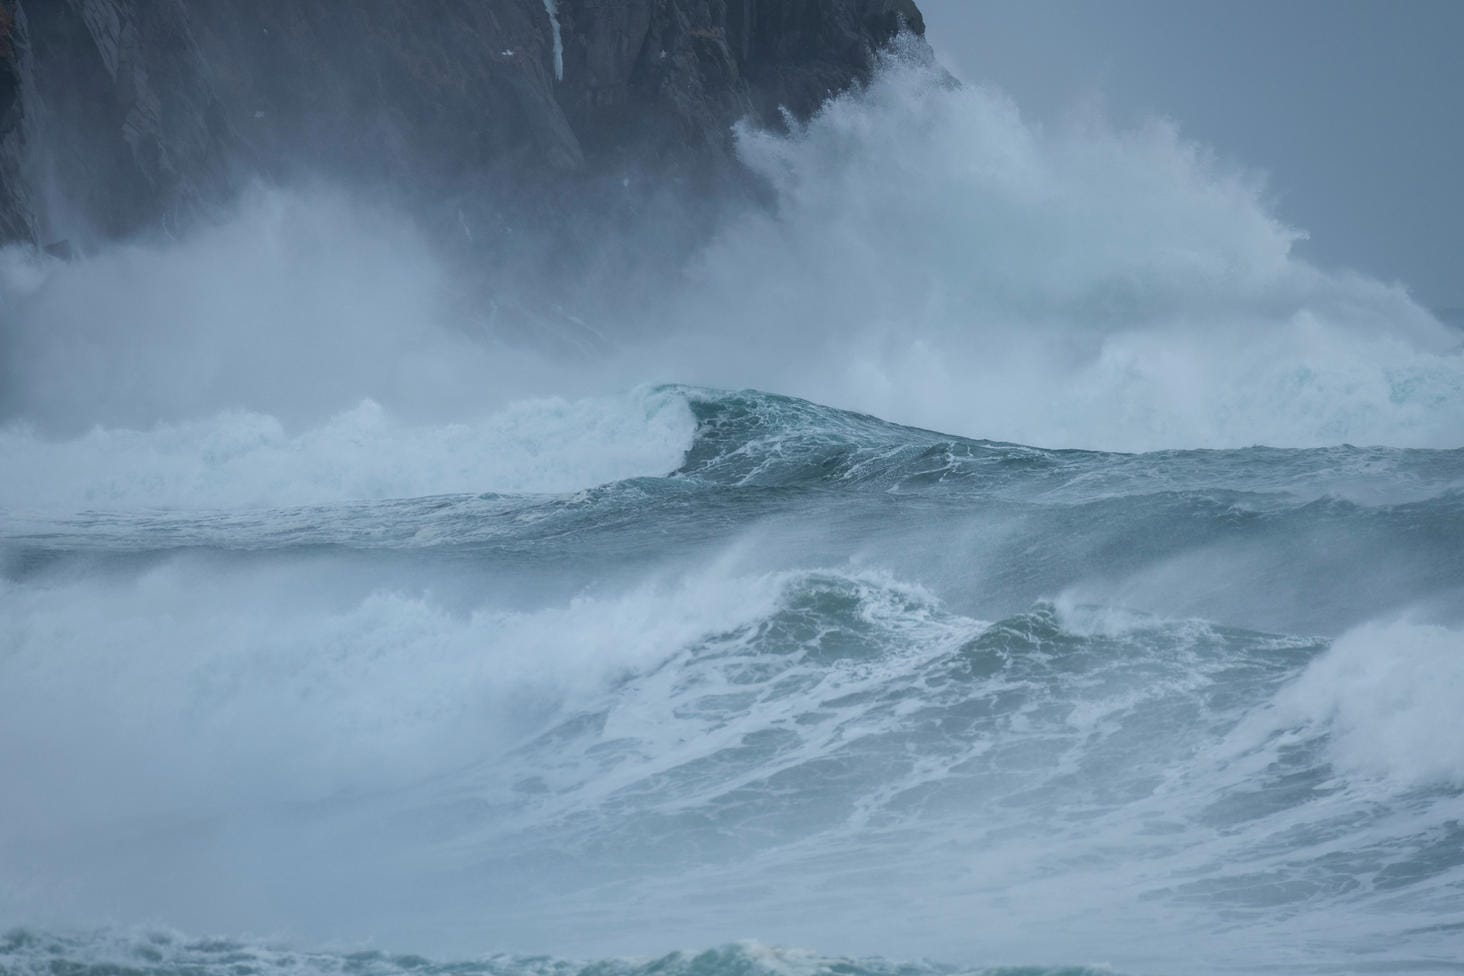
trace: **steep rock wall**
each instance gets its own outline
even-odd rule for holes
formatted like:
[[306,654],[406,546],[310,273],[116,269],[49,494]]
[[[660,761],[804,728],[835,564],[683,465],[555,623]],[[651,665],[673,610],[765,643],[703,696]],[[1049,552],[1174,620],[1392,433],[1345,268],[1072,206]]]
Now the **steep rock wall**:
[[460,200],[484,186],[547,187],[550,197],[633,166],[653,174],[719,174],[731,169],[730,124],[745,116],[776,126],[783,110],[805,118],[830,94],[869,78],[877,50],[903,28],[923,33],[923,20],[911,0],[401,0],[0,0],[0,240],[45,240],[66,235],[107,239],[181,221],[227,198],[251,178],[286,178],[303,171],[418,188],[421,195]]

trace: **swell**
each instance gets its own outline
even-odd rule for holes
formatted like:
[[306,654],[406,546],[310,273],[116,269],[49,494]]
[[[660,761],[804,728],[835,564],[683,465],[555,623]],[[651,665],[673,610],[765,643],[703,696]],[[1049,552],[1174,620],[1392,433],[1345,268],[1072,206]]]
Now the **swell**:
[[678,474],[719,483],[772,486],[824,484],[892,491],[951,490],[1027,499],[1084,500],[1127,494],[1207,490],[1309,497],[1332,495],[1366,501],[1423,499],[1464,487],[1464,450],[1334,447],[1307,449],[1246,448],[1227,450],[1173,450],[1131,454],[1048,449],[960,437],[885,422],[874,417],[825,407],[795,398],[750,391],[735,393],[684,389],[697,423],[696,437]]
[[[926,583],[959,605],[1011,613],[1040,598],[1071,591],[1092,602],[1117,602],[1171,615],[1195,615],[1285,631],[1330,633],[1406,606],[1448,606],[1464,577],[1458,530],[1464,510],[1464,452],[1342,447],[1306,450],[1172,451],[1139,456],[1050,450],[950,437],[775,395],[665,387],[615,400],[524,407],[476,435],[483,452],[466,459],[444,453],[433,470],[417,469],[395,486],[432,485],[445,464],[478,477],[546,486],[582,483],[628,466],[672,471],[605,483],[569,493],[453,494],[307,507],[10,514],[0,541],[0,568],[13,581],[63,572],[78,561],[146,567],[183,550],[258,563],[270,554],[369,553],[388,580],[414,567],[432,577],[431,559],[445,559],[469,575],[491,566],[514,567],[527,581],[586,586],[626,568],[649,572],[679,558],[691,564],[756,535],[763,565],[773,569],[865,559]],[[518,439],[552,436],[553,446],[524,451]],[[135,491],[147,491],[157,476],[134,470]],[[307,467],[305,486],[275,488],[276,494],[316,491]],[[587,425],[583,419],[597,410],[610,415]],[[218,478],[234,470],[226,457]]]
[[[1106,958],[1143,972],[1187,949],[1205,953],[1204,972],[1288,957],[1304,937],[1314,966],[1351,953],[1432,965],[1448,958],[1450,893],[1464,880],[1455,824],[1464,806],[1464,761],[1450,689],[1459,681],[1460,630],[1404,623],[1361,627],[1332,642],[1060,601],[989,622],[957,611],[927,589],[882,573],[836,569],[686,578],[514,612],[482,607],[464,616],[439,596],[373,593],[357,608],[283,594],[329,581],[318,564],[253,580],[227,575],[202,588],[187,565],[139,590],[81,601],[63,591],[48,598],[66,622],[36,614],[48,597],[6,601],[21,614],[5,690],[6,766],[21,772],[0,854],[37,905],[118,898],[196,929],[218,924],[217,905],[177,897],[208,888],[220,855],[231,851],[228,926],[403,940],[427,930],[453,943],[631,952],[670,933],[695,945],[731,925],[783,942],[825,942],[963,959],[1029,959],[1039,939],[1060,959]],[[83,721],[48,727],[45,704],[64,692]],[[68,890],[80,836],[89,885]],[[59,769],[25,755],[83,760]],[[952,918],[984,920],[976,931],[949,926]],[[261,595],[270,620],[250,622]]]

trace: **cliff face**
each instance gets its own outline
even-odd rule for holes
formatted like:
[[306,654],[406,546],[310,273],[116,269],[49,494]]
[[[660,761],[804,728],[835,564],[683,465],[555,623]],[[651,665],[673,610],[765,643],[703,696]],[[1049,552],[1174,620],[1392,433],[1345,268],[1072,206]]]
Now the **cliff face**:
[[24,169],[27,143],[27,125],[24,100],[28,62],[28,34],[23,14],[11,0],[0,0],[0,241],[29,240],[35,238],[34,209]]
[[115,237],[182,219],[227,197],[252,177],[282,178],[305,169],[419,189],[459,200],[483,185],[551,188],[594,182],[630,166],[671,174],[716,172],[729,167],[730,125],[743,116],[778,125],[781,111],[807,117],[826,96],[868,78],[878,49],[903,27],[923,33],[923,21],[911,0],[412,0],[0,0],[0,240],[45,240],[66,236]]

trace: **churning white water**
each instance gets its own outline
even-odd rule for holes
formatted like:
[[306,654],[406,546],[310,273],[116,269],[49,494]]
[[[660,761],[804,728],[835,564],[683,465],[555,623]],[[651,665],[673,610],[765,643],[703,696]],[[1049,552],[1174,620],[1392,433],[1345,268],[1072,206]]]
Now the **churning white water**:
[[[742,158],[774,188],[772,208],[738,210],[632,320],[588,316],[608,352],[574,357],[485,330],[447,269],[401,217],[322,188],[258,190],[228,220],[171,241],[130,242],[67,264],[10,250],[0,261],[0,923],[26,928],[0,945],[0,969],[47,973],[56,961],[382,973],[426,965],[397,957],[307,956],[144,934],[158,927],[249,936],[260,944],[383,944],[433,955],[654,953],[743,939],[979,965],[1096,965],[1143,973],[1392,967],[1442,973],[1457,962],[1464,862],[1460,696],[1464,691],[1464,350],[1400,285],[1306,263],[1268,206],[1263,183],[1165,126],[1033,125],[999,91],[960,85],[909,50],[894,53],[875,80],[788,134],[740,133]],[[750,944],[666,972],[856,971]]]

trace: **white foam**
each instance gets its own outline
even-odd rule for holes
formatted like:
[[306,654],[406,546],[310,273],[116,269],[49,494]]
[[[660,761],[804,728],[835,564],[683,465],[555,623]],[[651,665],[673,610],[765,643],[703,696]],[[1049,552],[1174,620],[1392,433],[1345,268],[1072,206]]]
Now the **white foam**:
[[[495,296],[467,292],[404,220],[335,192],[253,193],[230,220],[170,243],[124,244],[71,264],[0,254],[0,417],[71,435],[94,425],[142,430],[240,412],[277,418],[287,430],[318,424],[368,399],[413,422],[471,419],[528,395],[579,395],[651,381],[769,389],[949,432],[1047,445],[1129,449],[1354,443],[1457,447],[1464,429],[1464,358],[1459,339],[1394,284],[1312,266],[1291,252],[1298,235],[1272,214],[1261,180],[1222,163],[1163,123],[1123,131],[1098,119],[1050,130],[1029,123],[998,91],[952,85],[910,55],[886,65],[866,91],[841,97],[792,135],[742,132],[742,157],[776,187],[777,212],[747,211],[726,225],[685,276],[666,268],[664,299],[637,303],[635,321],[592,320],[590,328],[622,351],[592,361],[512,352],[473,324]],[[552,306],[552,285],[529,268],[513,275],[519,288]],[[608,294],[575,312],[626,307],[625,295]]]
[[760,386],[935,429],[1042,445],[1129,449],[1354,443],[1455,446],[1464,441],[1464,359],[1458,338],[1412,300],[1403,287],[1313,267],[1291,252],[1298,235],[1272,215],[1261,180],[1223,164],[1165,123],[1121,131],[1098,119],[1053,130],[1031,124],[999,91],[952,87],[912,56],[888,66],[865,92],[832,101],[806,128],[785,136],[743,131],[742,157],[777,187],[777,215],[750,215],[724,233],[701,262],[680,314],[692,336],[689,382]]
[[576,400],[549,398],[527,400],[464,423],[412,425],[371,401],[295,432],[268,413],[227,412],[202,420],[160,424],[145,430],[95,428],[78,437],[48,438],[20,425],[0,429],[0,508],[32,511],[268,507],[455,493],[498,492],[566,492],[628,477],[664,475],[677,467],[692,440],[696,424],[683,397],[642,389],[625,396]]
[[[707,635],[744,625],[772,612],[782,586],[775,577],[729,577],[717,568],[670,580],[652,579],[538,608],[511,609],[485,601],[469,609],[425,591],[363,585],[344,561],[305,558],[229,567],[179,556],[134,578],[69,580],[44,587],[0,582],[0,768],[7,771],[7,815],[0,827],[0,857],[10,845],[75,824],[117,824],[137,816],[218,814],[241,808],[271,808],[356,790],[381,792],[466,763],[486,761],[515,734],[516,725],[603,690],[607,681],[652,666]],[[65,721],[55,721],[59,702],[65,702]]]
[[1464,783],[1464,633],[1443,627],[1400,621],[1368,624],[1344,634],[1278,697],[1270,720],[1275,727],[1308,726],[1328,731],[1331,761],[1343,771],[1403,787]]

